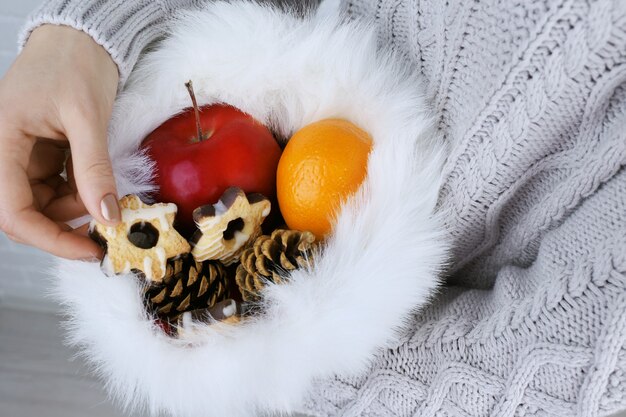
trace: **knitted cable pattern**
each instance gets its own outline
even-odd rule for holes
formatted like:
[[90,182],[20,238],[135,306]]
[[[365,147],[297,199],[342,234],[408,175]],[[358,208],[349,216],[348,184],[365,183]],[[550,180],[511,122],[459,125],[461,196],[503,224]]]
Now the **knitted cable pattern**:
[[440,208],[450,213],[447,226],[456,248],[448,286],[434,303],[415,316],[404,337],[392,348],[382,353],[366,375],[320,382],[307,407],[320,415],[369,416],[575,416],[609,415],[626,407],[626,199],[626,3],[618,1],[428,1],[347,1],[347,13],[377,20],[381,41],[411,59],[425,76],[442,133],[454,148],[446,166],[446,180],[441,192]]
[[404,336],[391,348],[381,354],[366,375],[351,378],[339,377],[330,383],[320,382],[307,406],[318,415],[371,416],[431,416],[444,415],[467,416],[587,416],[608,415],[625,407],[626,328],[626,222],[623,217],[626,200],[626,169],[622,171],[589,198],[557,228],[545,234],[535,262],[528,269],[509,265],[501,270],[491,290],[449,288],[430,306],[415,316]]

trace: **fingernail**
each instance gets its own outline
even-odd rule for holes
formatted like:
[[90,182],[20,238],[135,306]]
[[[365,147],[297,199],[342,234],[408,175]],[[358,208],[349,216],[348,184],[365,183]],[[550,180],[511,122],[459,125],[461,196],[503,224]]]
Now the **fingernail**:
[[103,217],[108,221],[113,222],[117,222],[121,221],[121,212],[118,203],[117,197],[112,194],[108,194],[101,200],[101,212]]

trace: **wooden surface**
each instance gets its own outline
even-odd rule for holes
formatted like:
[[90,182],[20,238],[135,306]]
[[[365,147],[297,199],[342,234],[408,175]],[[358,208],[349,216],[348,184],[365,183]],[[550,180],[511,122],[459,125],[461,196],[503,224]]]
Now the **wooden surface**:
[[74,359],[72,350],[63,345],[60,327],[59,317],[52,314],[25,310],[2,308],[0,312],[0,416],[13,417],[34,417],[38,416],[55,417],[86,417],[114,417],[126,415],[109,401],[99,381],[89,376],[87,366],[79,359]]
[[91,375],[87,366],[80,358],[75,358],[75,351],[64,345],[59,316],[46,312],[0,307],[0,417],[120,417],[124,416],[143,417],[143,414],[126,414],[118,408],[108,399],[100,381]]

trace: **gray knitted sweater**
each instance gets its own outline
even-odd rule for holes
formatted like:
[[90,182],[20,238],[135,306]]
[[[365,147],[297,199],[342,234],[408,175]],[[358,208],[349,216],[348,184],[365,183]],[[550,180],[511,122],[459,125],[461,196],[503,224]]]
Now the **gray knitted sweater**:
[[[411,327],[391,349],[380,353],[367,374],[318,382],[303,410],[318,415],[373,416],[598,416],[626,409],[626,147],[626,0],[420,0],[351,0],[342,5],[350,16],[375,20],[382,45],[396,49],[416,63],[427,81],[428,93],[438,117],[439,128],[451,147],[439,207],[447,212],[447,226],[454,245],[447,285],[432,304],[413,316]],[[193,0],[49,0],[32,15],[22,38],[41,23],[66,24],[84,30],[111,53],[125,81],[143,48],[162,33],[163,26],[176,8],[193,5]]]

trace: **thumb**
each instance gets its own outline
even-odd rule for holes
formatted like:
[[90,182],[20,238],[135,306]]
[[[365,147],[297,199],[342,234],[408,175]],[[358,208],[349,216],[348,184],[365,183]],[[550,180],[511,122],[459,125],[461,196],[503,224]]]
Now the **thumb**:
[[113,226],[121,221],[121,216],[113,171],[108,151],[106,127],[98,127],[94,124],[86,123],[84,119],[66,128],[72,154],[73,166],[73,171],[79,194],[88,212],[100,223]]

